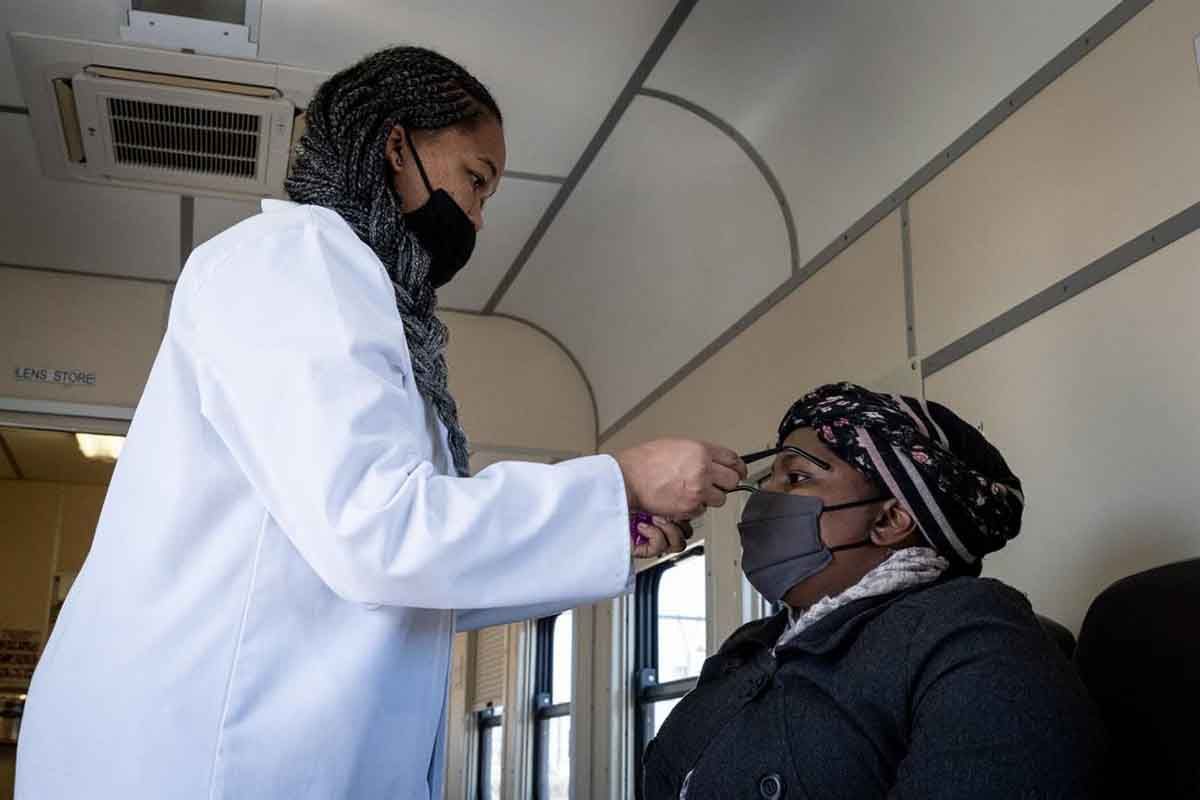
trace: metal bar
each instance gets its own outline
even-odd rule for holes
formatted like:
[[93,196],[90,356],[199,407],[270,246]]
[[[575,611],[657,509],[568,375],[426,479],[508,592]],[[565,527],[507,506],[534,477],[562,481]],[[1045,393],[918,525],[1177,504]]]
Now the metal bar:
[[14,105],[0,104],[0,113],[20,115],[29,115],[30,111],[28,107]]
[[535,712],[535,718],[540,719],[546,719],[567,716],[571,715],[571,702],[566,702],[542,707]]
[[682,697],[695,688],[698,682],[698,677],[691,677],[653,685],[642,689],[638,699],[640,703],[653,703]]
[[45,267],[7,263],[0,262],[0,269],[14,269],[72,276],[98,278],[145,283],[172,287],[176,284],[174,280],[115,275],[90,271]]
[[512,170],[505,170],[504,177],[510,179],[557,184],[562,184],[566,182],[567,178],[562,176]]
[[915,323],[915,297],[913,279],[913,271],[910,224],[909,200],[905,199],[900,207],[901,221],[901,239],[906,325],[907,354],[910,359],[917,357],[917,347]]
[[925,377],[933,375],[1006,334],[1078,295],[1181,238],[1200,229],[1200,201],[1146,232],[1134,238],[1010,309],[937,351],[922,361],[922,372]]
[[133,417],[134,409],[127,407],[72,403],[58,401],[0,397],[0,410],[20,413],[41,414],[109,420],[130,421]]

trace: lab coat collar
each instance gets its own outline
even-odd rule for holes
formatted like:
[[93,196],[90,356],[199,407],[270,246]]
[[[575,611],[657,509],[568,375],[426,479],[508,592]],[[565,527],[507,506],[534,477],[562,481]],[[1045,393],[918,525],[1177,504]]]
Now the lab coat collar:
[[261,210],[265,213],[269,213],[285,211],[298,205],[290,200],[283,200],[266,198],[261,201]]

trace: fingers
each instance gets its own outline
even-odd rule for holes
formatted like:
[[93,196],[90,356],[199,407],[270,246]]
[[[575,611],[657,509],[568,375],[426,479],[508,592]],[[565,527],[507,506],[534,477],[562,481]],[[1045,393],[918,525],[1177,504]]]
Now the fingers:
[[717,464],[730,468],[737,473],[740,479],[746,479],[748,476],[748,470],[747,466],[736,452],[727,448],[717,445],[707,444],[711,460]]
[[711,468],[713,485],[727,492],[731,491],[736,488],[738,483],[742,476],[736,470],[718,463],[714,463]]
[[710,485],[703,490],[702,495],[703,505],[710,508],[718,508],[724,506],[727,496],[726,492],[714,486]]
[[657,516],[653,518],[655,526],[665,535],[669,545],[669,552],[676,553],[682,552],[686,545],[686,540],[681,526],[664,518]]
[[669,543],[668,538],[662,530],[655,526],[643,523],[638,525],[638,532],[648,540],[644,543],[635,545],[632,551],[634,556],[638,558],[654,558],[668,551]]
[[692,532],[690,524],[683,522],[673,522],[661,517],[655,516],[652,525],[643,523],[638,526],[638,530],[648,541],[633,547],[633,555],[638,558],[653,558],[668,554],[682,553]]

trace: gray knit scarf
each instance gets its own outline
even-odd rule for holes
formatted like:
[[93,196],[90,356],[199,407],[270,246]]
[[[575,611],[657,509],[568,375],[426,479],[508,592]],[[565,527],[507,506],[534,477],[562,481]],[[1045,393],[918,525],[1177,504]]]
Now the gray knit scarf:
[[403,322],[415,382],[420,394],[433,405],[446,429],[456,472],[464,476],[469,473],[468,443],[459,421],[457,405],[449,390],[445,351],[448,340],[448,329],[436,315],[437,296],[429,280],[430,257],[406,226],[385,154],[386,137],[397,123],[413,129],[435,129],[467,119],[480,108],[479,92],[487,97],[486,105],[495,105],[486,91],[457,64],[421,48],[394,48],[375,54],[331,78],[317,92],[307,111],[307,128],[299,144],[293,173],[286,183],[287,194],[296,202],[323,206],[336,211],[381,260],[392,282],[398,312]]

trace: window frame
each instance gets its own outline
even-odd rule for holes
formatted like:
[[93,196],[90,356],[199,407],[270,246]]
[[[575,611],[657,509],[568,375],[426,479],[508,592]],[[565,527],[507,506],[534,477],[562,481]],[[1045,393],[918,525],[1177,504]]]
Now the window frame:
[[554,627],[565,611],[537,620],[536,625],[534,659],[534,684],[532,720],[533,728],[533,764],[532,797],[536,800],[549,800],[549,762],[548,758],[551,721],[558,718],[570,717],[572,713],[572,701],[553,704],[553,683]]
[[654,735],[651,709],[655,703],[682,697],[695,688],[698,682],[698,675],[661,683],[658,679],[658,596],[662,576],[670,569],[690,558],[705,556],[704,544],[698,544],[675,557],[661,562],[637,574],[634,598],[634,642],[633,693],[635,797],[641,799],[643,774],[642,758],[647,745]]

